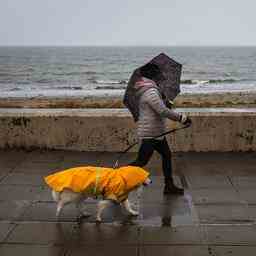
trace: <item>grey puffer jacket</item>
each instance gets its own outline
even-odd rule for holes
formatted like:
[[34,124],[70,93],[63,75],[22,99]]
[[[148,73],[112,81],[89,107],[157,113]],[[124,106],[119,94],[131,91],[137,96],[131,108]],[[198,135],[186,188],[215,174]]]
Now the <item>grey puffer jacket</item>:
[[150,88],[144,92],[140,97],[139,106],[139,117],[137,131],[139,140],[140,139],[152,138],[166,132],[166,119],[170,119],[176,121],[180,121],[181,115],[166,107],[161,96],[160,92],[155,88]]

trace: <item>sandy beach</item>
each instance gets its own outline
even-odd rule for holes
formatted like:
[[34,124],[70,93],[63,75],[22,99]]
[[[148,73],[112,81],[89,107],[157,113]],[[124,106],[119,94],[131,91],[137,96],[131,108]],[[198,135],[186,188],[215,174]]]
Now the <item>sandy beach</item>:
[[[10,93],[12,92],[5,93],[3,92],[0,96],[0,108],[125,108],[122,102],[124,90],[102,90],[97,92],[90,90],[85,90],[81,91],[66,91],[52,91],[52,95],[43,91],[20,92]],[[248,107],[256,107],[256,92],[250,92],[244,91],[242,92],[226,92],[204,93],[182,93],[176,98],[174,107]]]

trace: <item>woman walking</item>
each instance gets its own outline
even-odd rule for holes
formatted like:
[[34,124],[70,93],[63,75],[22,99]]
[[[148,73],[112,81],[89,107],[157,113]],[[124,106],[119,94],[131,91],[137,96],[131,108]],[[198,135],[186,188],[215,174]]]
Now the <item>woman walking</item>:
[[141,143],[139,151],[136,160],[129,164],[131,165],[143,167],[148,163],[155,150],[162,156],[162,166],[165,184],[164,189],[164,194],[183,194],[184,190],[175,185],[173,179],[171,156],[171,152],[165,136],[153,138],[165,132],[166,132],[166,120],[168,119],[180,122],[185,125],[191,124],[191,120],[186,115],[175,112],[168,107],[168,103],[161,91],[160,87],[157,85],[157,81],[164,79],[162,72],[156,64],[148,63],[140,69],[141,78],[135,83],[136,97],[139,97],[139,112],[137,133]]

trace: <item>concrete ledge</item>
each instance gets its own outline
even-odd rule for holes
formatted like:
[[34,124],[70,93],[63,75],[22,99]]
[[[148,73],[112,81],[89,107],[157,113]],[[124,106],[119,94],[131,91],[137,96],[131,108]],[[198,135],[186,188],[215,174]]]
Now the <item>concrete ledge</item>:
[[[84,151],[107,151],[114,152],[123,150],[130,144],[136,140],[136,127],[128,111],[124,109],[0,109],[0,148],[24,148],[28,149],[33,148],[68,149]],[[193,123],[192,127],[178,132],[168,137],[173,151],[245,151],[256,150],[256,108],[241,109],[221,108],[191,108],[189,109],[176,109],[178,111],[187,113],[192,119]],[[180,124],[173,122],[169,122],[169,129],[174,128]],[[137,151],[136,147],[131,151]]]

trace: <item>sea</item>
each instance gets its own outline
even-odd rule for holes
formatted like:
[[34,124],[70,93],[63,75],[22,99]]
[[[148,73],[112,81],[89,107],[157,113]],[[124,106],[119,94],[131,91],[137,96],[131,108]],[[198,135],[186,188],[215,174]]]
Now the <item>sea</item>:
[[175,60],[183,65],[181,81],[181,93],[202,93],[256,91],[256,47],[159,47],[137,47],[133,46],[129,47],[99,46],[51,47],[2,47],[0,49],[0,96],[32,95],[73,95],[76,91],[76,95],[89,93],[96,94],[102,90],[111,92],[124,90],[131,75],[134,69],[146,63],[161,52],[165,53]]

